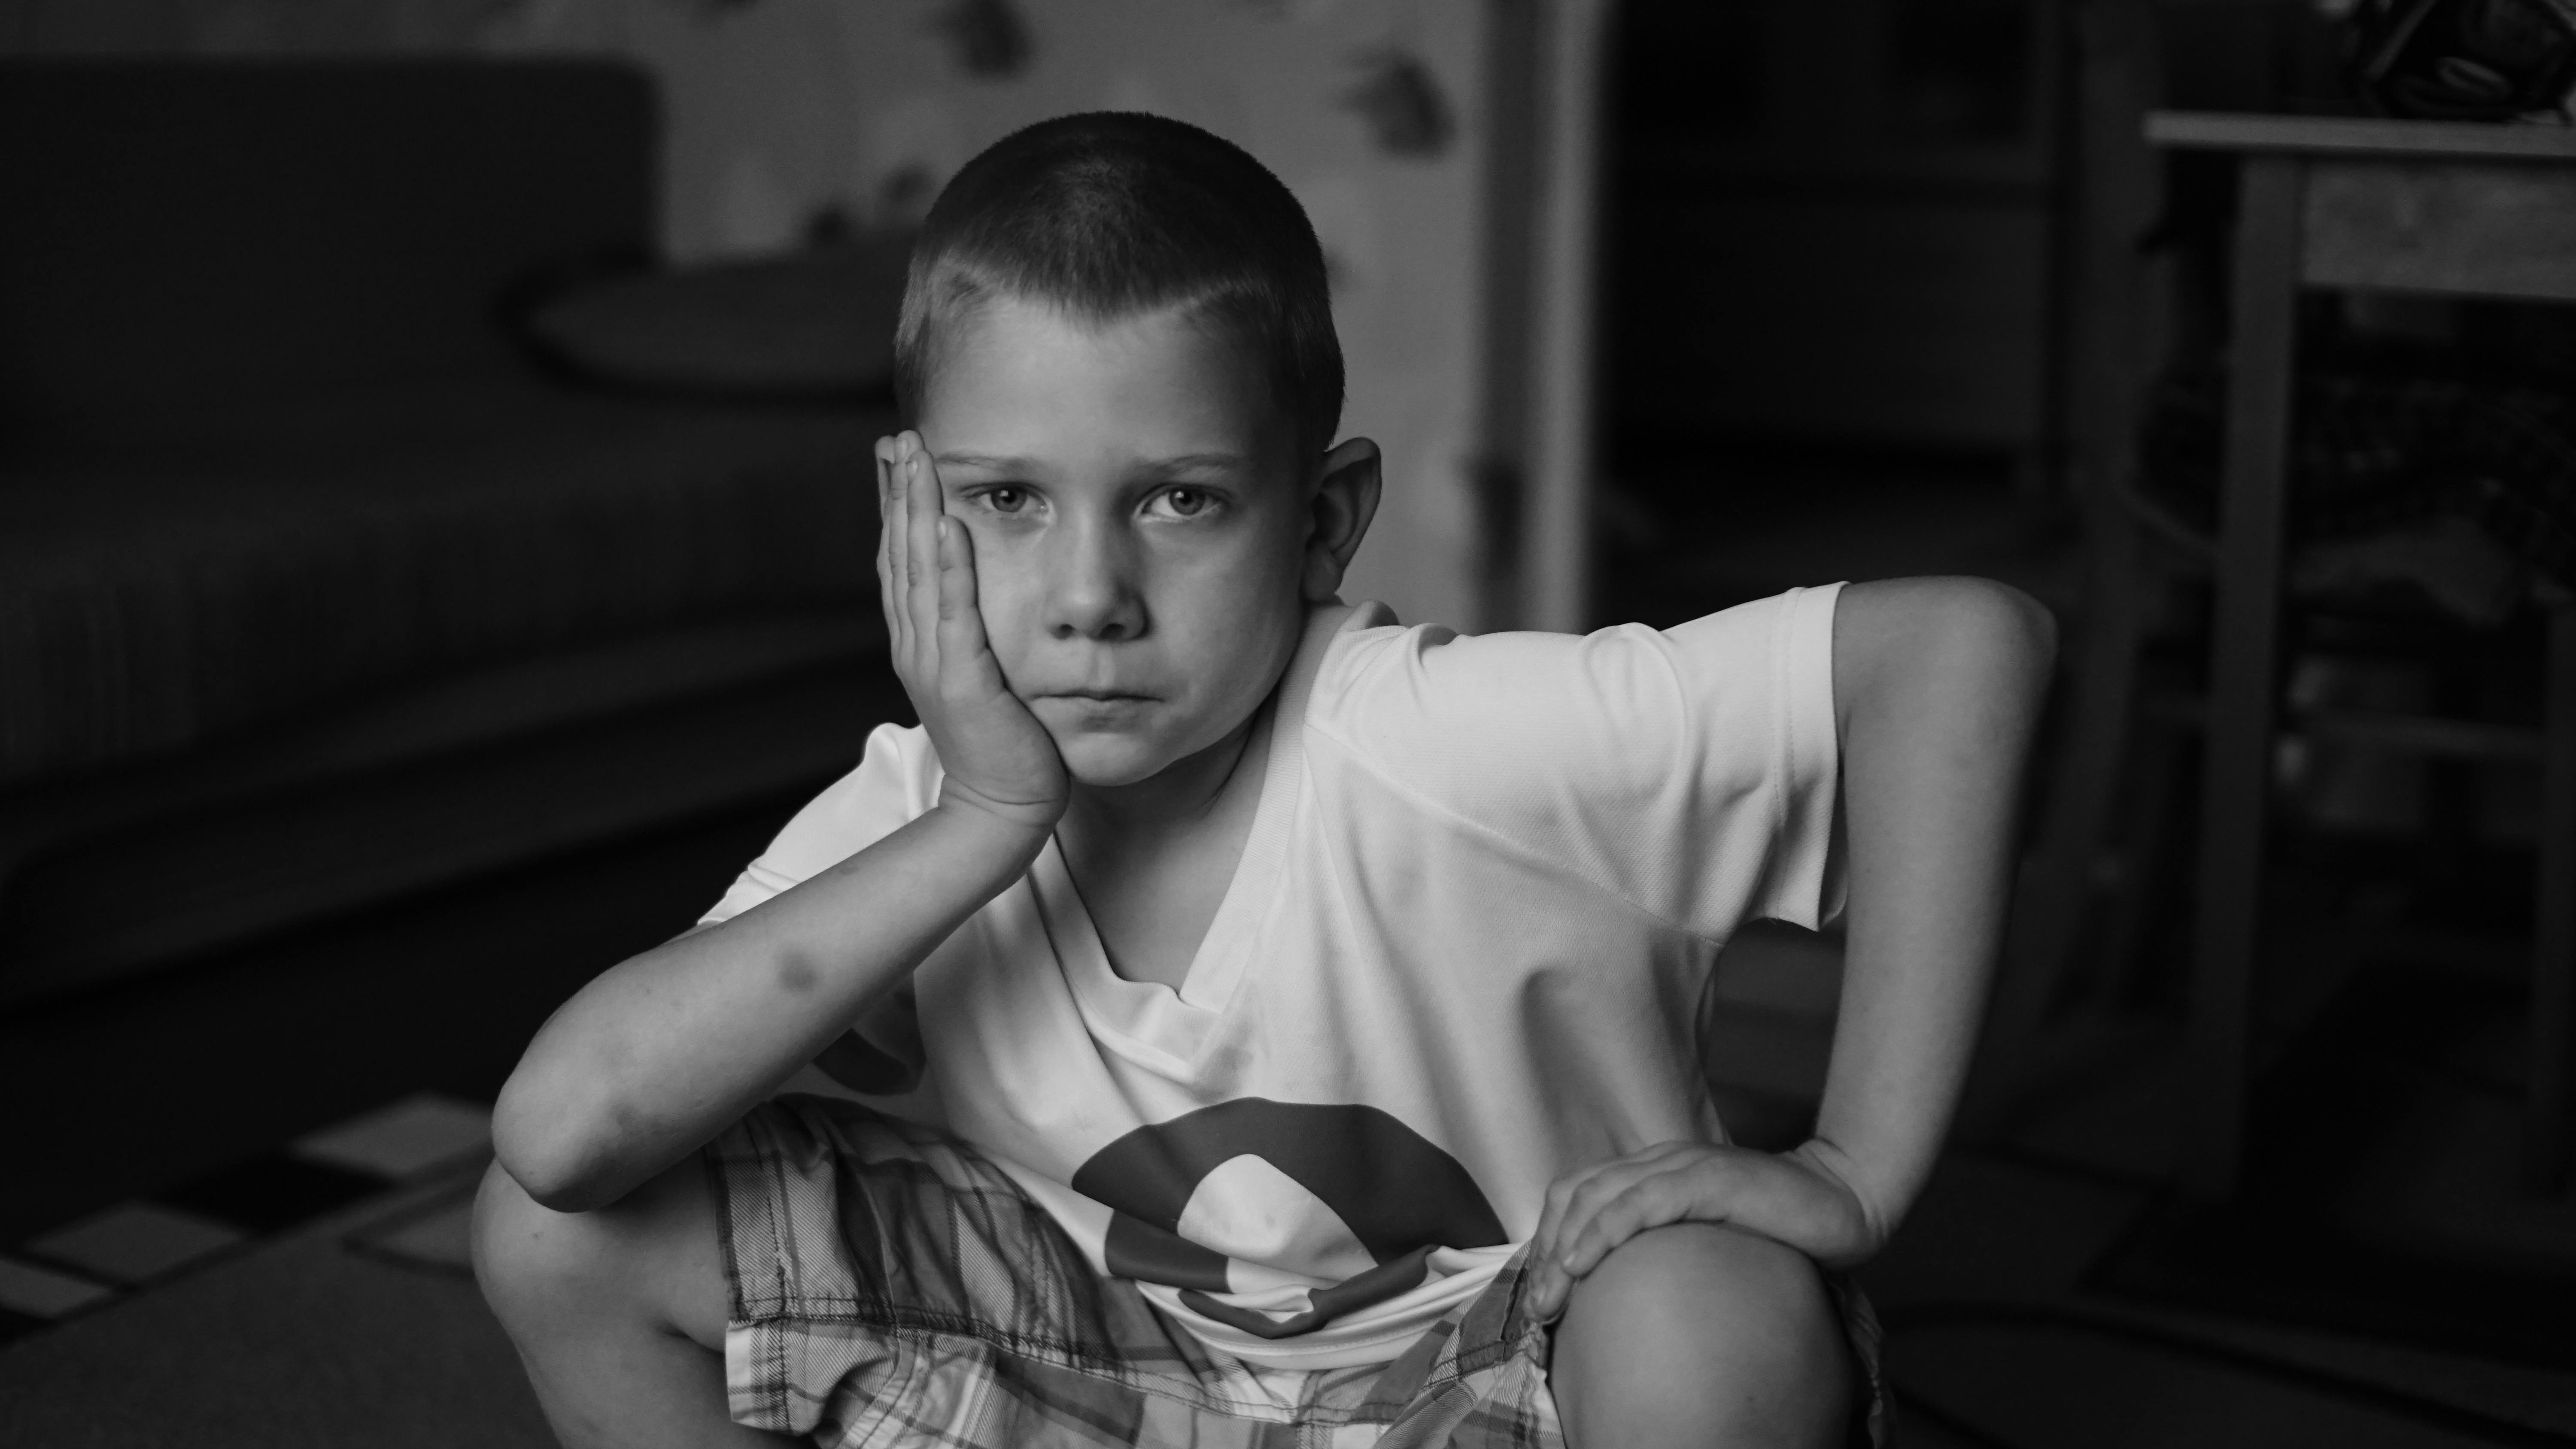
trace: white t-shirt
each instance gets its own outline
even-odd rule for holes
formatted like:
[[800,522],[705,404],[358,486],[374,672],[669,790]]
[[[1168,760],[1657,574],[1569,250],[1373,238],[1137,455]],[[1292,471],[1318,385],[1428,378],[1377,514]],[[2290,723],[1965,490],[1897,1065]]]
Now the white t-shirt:
[[[1211,1346],[1262,1368],[1313,1369],[1389,1361],[1443,1313],[1475,1295],[1537,1226],[1547,1184],[1566,1172],[1669,1139],[1722,1140],[1694,1043],[1696,1012],[1715,953],[1742,920],[1765,916],[1814,927],[1837,908],[1836,737],[1831,686],[1833,587],[1748,604],[1665,632],[1629,625],[1583,637],[1527,633],[1472,637],[1396,623],[1383,605],[1318,610],[1271,709],[1263,790],[1239,867],[1180,991],[1115,975],[1055,845],[927,959],[910,985],[816,1064],[879,1108],[941,1125],[978,1147],[1043,1203],[1102,1272],[1128,1277]],[[941,772],[923,731],[886,726],[872,734],[863,763],[800,812],[706,919],[725,919],[848,857],[935,804]]]

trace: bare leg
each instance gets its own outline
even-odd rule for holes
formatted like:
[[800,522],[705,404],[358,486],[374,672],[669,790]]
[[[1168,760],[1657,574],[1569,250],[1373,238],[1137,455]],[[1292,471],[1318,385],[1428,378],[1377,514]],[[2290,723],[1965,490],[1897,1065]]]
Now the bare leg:
[[1557,1332],[1549,1378],[1572,1449],[1678,1449],[1682,1446],[1800,1446],[1805,1449],[1839,1445],[1849,1412],[1855,1372],[1837,1307],[1813,1263],[1786,1245],[1720,1225],[1681,1223],[1646,1231],[1614,1251],[1573,1290]]
[[533,1201],[497,1164],[487,1174],[477,1201],[474,1224],[475,1266],[485,1296],[516,1344],[549,1421],[567,1449],[651,1449],[655,1446],[773,1446],[796,1441],[733,1424],[728,1417],[722,1346],[728,1305],[715,1217],[699,1162],[694,1155],[609,1207],[582,1214],[559,1214]]

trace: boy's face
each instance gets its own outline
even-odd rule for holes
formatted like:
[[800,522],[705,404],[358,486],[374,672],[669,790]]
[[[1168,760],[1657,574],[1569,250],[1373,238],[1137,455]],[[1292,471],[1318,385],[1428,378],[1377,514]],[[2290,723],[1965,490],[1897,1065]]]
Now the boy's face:
[[985,631],[1008,683],[1050,733],[1075,781],[1100,787],[1136,783],[1221,741],[1265,700],[1293,652],[1303,625],[1316,508],[1290,423],[1256,370],[1222,334],[1171,309],[1094,327],[1043,304],[1004,297],[962,322],[923,398],[917,428],[937,464],[948,511],[971,531]]

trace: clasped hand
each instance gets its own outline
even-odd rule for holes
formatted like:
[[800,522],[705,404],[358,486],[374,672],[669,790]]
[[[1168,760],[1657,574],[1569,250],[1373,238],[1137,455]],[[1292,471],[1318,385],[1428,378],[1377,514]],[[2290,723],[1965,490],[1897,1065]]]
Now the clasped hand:
[[1574,1284],[1593,1271],[1612,1250],[1648,1229],[1685,1221],[1727,1224],[1785,1243],[1828,1267],[1849,1267],[1873,1255],[1886,1235],[1847,1178],[1848,1168],[1830,1146],[1814,1140],[1787,1154],[1776,1154],[1730,1145],[1669,1142],[1567,1174],[1552,1184],[1529,1248],[1529,1307],[1542,1320],[1561,1312]]
[[917,434],[909,431],[876,444],[882,526],[877,564],[894,666],[944,769],[941,805],[977,810],[1044,835],[1064,813],[1071,784],[1059,750],[1040,722],[1011,690],[985,632],[972,537],[964,522],[948,515],[936,467]]

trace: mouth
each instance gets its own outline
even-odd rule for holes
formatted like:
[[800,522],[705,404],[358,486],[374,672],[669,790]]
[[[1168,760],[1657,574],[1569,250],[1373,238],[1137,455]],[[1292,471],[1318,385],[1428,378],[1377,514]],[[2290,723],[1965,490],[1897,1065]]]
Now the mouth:
[[1054,699],[1096,704],[1129,704],[1147,702],[1156,697],[1140,693],[1109,690],[1086,690],[1048,691],[1037,698]]

